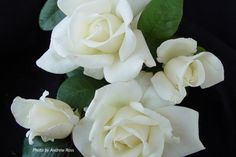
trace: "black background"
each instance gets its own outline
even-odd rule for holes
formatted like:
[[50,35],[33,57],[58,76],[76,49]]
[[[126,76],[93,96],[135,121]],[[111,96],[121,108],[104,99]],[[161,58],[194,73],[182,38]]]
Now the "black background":
[[[222,60],[225,70],[225,81],[213,87],[207,89],[193,88],[189,91],[189,96],[184,100],[183,105],[199,111],[200,115],[199,123],[200,125],[200,138],[207,149],[190,156],[193,157],[232,157],[236,156],[234,149],[236,149],[235,140],[236,142],[235,134],[236,130],[234,121],[236,100],[236,49],[236,0],[230,0],[218,1],[216,0],[185,0],[184,13],[183,19],[178,33],[185,37],[191,37],[197,40],[201,46],[212,52]],[[35,65],[35,61],[47,50],[50,39],[50,32],[40,31],[38,24],[38,16],[45,0],[0,0],[0,43],[1,72],[0,101],[0,141],[1,145],[0,152],[0,156],[8,157],[9,156],[21,156],[21,149],[26,130],[19,126],[13,118],[10,112],[10,106],[13,99],[18,95],[25,98],[39,98],[45,89],[50,91],[50,96],[54,98],[57,89],[64,76],[51,74],[43,71]]]

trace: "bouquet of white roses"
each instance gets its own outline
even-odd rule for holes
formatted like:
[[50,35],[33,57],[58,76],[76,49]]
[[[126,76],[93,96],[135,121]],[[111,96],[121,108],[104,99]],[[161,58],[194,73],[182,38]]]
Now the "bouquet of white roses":
[[47,30],[53,29],[49,49],[35,62],[39,67],[49,72],[57,74],[67,74],[67,78],[59,87],[56,99],[46,97],[50,94],[46,90],[38,100],[16,97],[12,103],[11,110],[17,122],[23,127],[30,130],[26,133],[27,137],[24,144],[23,156],[48,156],[52,157],[61,156],[73,156],[100,157],[177,157],[189,155],[205,148],[199,139],[198,130],[198,112],[188,108],[179,106],[187,94],[186,87],[196,87],[207,88],[224,80],[224,70],[221,61],[212,53],[198,46],[194,39],[181,37],[175,35],[182,18],[183,11],[183,0],[57,0],[48,0],[40,13],[40,25],[42,29]]

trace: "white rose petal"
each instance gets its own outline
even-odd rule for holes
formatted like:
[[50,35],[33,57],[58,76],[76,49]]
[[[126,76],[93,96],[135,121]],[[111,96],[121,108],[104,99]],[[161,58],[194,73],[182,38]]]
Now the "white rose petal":
[[151,109],[154,108],[163,106],[168,105],[174,105],[174,103],[169,101],[167,101],[161,98],[157,93],[153,87],[151,81],[152,76],[153,78],[153,74],[151,72],[147,72],[141,71],[140,73],[135,79],[138,83],[144,92],[143,96],[141,100],[142,104],[146,105],[144,106]]
[[139,73],[142,67],[143,63],[145,63],[148,67],[152,67],[156,65],[155,61],[153,59],[147,46],[144,38],[141,32],[141,31],[136,30],[135,33],[137,41],[137,46],[134,54],[131,55],[126,61],[122,62],[121,62],[117,59],[113,64],[112,66],[108,66],[104,68],[104,75],[107,81],[110,82],[115,82],[129,80],[136,77]]
[[[91,143],[88,138],[90,131],[92,127],[93,121],[91,121],[88,119],[85,118],[79,121],[79,122],[73,130],[72,134],[72,138],[75,145],[80,151],[85,157],[89,157],[93,155],[91,151]],[[77,134],[78,131],[81,134]]]
[[[103,111],[99,109],[105,108],[103,109],[106,109],[107,105],[114,103],[118,104],[116,105],[118,106],[127,103],[131,101],[139,101],[142,97],[142,90],[140,86],[137,86],[137,83],[133,81],[131,82],[128,83],[130,84],[124,83],[117,83],[112,86],[107,85],[97,90],[96,90],[94,98],[90,104],[89,107],[86,112],[86,116],[90,117],[94,117],[96,115],[90,115],[95,113],[99,114]],[[98,109],[97,108],[98,105],[96,104],[102,105],[106,105],[102,107],[102,108]],[[126,90],[126,92],[123,91]]]
[[99,80],[103,79],[104,75],[103,73],[103,69],[102,68],[100,69],[96,69],[84,68],[84,74],[88,76],[92,77]]
[[148,88],[145,93],[141,101],[145,106],[146,107],[151,109],[155,109],[157,107],[165,106],[169,105],[173,105],[177,103],[176,102],[172,102],[164,99],[159,96],[158,92],[155,91],[157,90],[153,89],[155,88],[151,86],[151,87]]
[[[135,0],[127,0],[127,1],[129,4],[132,10],[133,15],[136,16],[141,12],[142,12],[142,11],[147,5],[151,0],[140,0],[142,1],[138,0],[139,1]],[[114,9],[121,0],[111,0],[113,3],[113,7]]]
[[151,72],[149,72],[141,71],[137,77],[135,79],[142,88],[142,92],[143,91],[145,92],[151,85],[151,78],[153,77],[153,73]]
[[188,56],[194,54],[197,50],[197,42],[194,40],[190,38],[180,38],[176,39],[171,39],[164,42],[157,48],[157,58],[158,62],[166,64],[169,60],[178,56]]
[[157,60],[163,64],[164,72],[159,72],[153,77],[152,82],[156,91],[162,99],[176,103],[180,103],[186,95],[185,87],[196,87],[201,86],[201,88],[206,88],[214,85],[224,80],[224,69],[222,64],[220,60],[216,56],[209,52],[202,52],[195,55],[194,54],[197,50],[196,51],[197,46],[197,42],[190,38],[180,38],[168,40],[162,43],[157,49],[157,56],[158,56]]
[[66,58],[66,59],[62,57],[57,54],[52,46],[50,46],[50,48],[38,59],[36,63],[38,67],[39,67],[49,72],[52,72],[57,74],[61,74],[65,73],[69,71],[72,71],[78,67],[78,66],[74,61],[73,63],[73,58]]
[[202,64],[199,60],[193,60],[192,57],[189,57],[181,56],[170,60],[164,67],[164,72],[169,80],[176,86],[178,86],[178,84],[181,84],[187,86],[195,87],[201,85],[205,80],[205,72],[204,68]]
[[29,143],[33,145],[33,138],[36,136],[41,136],[43,141],[66,138],[71,132],[73,127],[78,121],[78,117],[74,115],[73,111],[68,105],[61,101],[49,98],[45,98],[49,92],[45,92],[42,97],[38,100],[29,99],[29,100],[18,97],[15,98],[11,106],[11,110],[17,122],[23,127],[31,130],[27,134],[29,137]]
[[216,84],[224,80],[224,71],[223,64],[221,62],[216,56],[209,52],[203,52],[194,56],[194,59],[200,60],[204,68],[205,72],[205,80],[203,84],[201,84],[201,88],[207,88]]
[[63,20],[58,23],[58,25],[56,25],[52,32],[51,39],[51,46],[52,44],[55,52],[56,53],[62,57],[66,57],[69,56],[74,53],[73,49],[73,45],[71,44],[70,40],[67,36],[68,32],[67,31],[67,25],[69,24],[70,20],[69,18],[64,18]]
[[89,68],[93,69],[104,68],[102,67],[107,66],[111,64],[114,60],[114,56],[109,54],[100,54],[96,55],[79,55],[79,56],[74,58],[74,62],[76,62],[78,68],[80,66]]
[[124,21],[124,23],[127,27],[132,21],[134,16],[133,17],[133,13],[130,5],[128,1],[129,0],[119,0],[117,5],[116,8],[116,13],[119,17],[120,15]]
[[[173,156],[179,156],[191,154],[204,148],[199,139],[198,134],[198,117],[197,112],[186,108],[173,106],[168,106],[156,104],[156,107],[148,108],[142,98],[149,89],[147,86],[151,87],[149,78],[153,75],[143,73],[137,77],[138,82],[134,81],[114,83],[103,87],[97,90],[94,98],[86,111],[85,116],[78,124],[73,131],[73,140],[75,145],[84,156],[109,157],[150,157]],[[156,94],[155,90],[151,90],[149,92],[155,92],[151,96]],[[149,81],[146,85],[144,81]],[[190,121],[186,121],[187,118]]]
[[176,86],[169,80],[165,74],[166,73],[161,72],[157,72],[153,77],[151,80],[154,88],[155,90],[161,98],[165,100],[170,102],[171,103],[177,104],[181,103],[185,96],[186,96],[186,92],[185,88],[183,84],[177,84],[177,86]]
[[69,15],[71,15],[76,8],[80,5],[85,3],[89,1],[93,1],[91,0],[58,0],[57,3],[58,7],[62,10],[64,14]]
[[[102,77],[101,70],[103,74],[108,82],[126,81],[136,78],[141,69],[144,62],[149,67],[155,66],[155,62],[140,31],[130,26],[135,15],[141,12],[149,1],[138,2],[137,4],[131,1],[125,0],[114,1],[112,0],[77,0],[79,1],[71,0],[59,0],[58,3],[59,8],[67,15],[53,30],[51,40],[50,53],[44,55],[37,61],[37,65],[44,70],[54,73],[66,73],[76,68],[81,67],[85,68],[85,74],[100,80]],[[133,10],[133,7],[137,7],[137,10]],[[65,62],[66,68],[62,67]],[[95,71],[99,69],[99,72]]]
[[138,41],[137,42],[138,38],[137,40],[136,36],[132,30],[128,27],[127,29],[126,27],[126,33],[124,39],[124,41],[121,46],[119,52],[119,57],[120,55],[119,59],[123,62],[132,54],[135,49],[137,45],[136,45]]
[[198,112],[188,108],[176,106],[167,106],[169,107],[157,108],[158,112],[164,116],[169,119],[172,125],[174,134],[180,138],[179,143],[166,143],[163,155],[163,157],[175,157],[186,156],[193,153],[204,149],[204,147],[199,139],[198,124]]

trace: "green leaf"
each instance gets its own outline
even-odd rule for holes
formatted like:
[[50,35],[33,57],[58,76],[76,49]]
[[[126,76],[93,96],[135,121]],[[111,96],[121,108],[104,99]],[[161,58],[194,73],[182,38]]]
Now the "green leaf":
[[66,73],[67,77],[71,77],[77,75],[81,75],[82,72],[83,74],[84,68],[80,67],[72,71],[67,73],[67,75]]
[[23,148],[23,152],[22,156],[25,157],[74,157],[72,156],[82,157],[82,156],[79,152],[74,146],[72,141],[70,137],[60,140],[54,140],[54,142],[48,141],[50,142],[43,142],[40,137],[36,137],[33,139],[34,143],[33,145],[29,145],[28,140],[28,138],[25,138]]
[[153,56],[156,57],[156,49],[160,44],[162,42],[167,39],[171,38],[176,32],[177,31],[182,18],[183,10],[183,0],[152,0],[144,10],[142,13],[138,23],[138,27],[143,33],[149,47],[150,51],[151,51]]
[[65,15],[57,6],[57,0],[47,0],[47,1],[43,7],[40,13],[39,20],[39,25],[42,30],[49,31],[53,29],[65,16]]
[[95,90],[107,84],[105,80],[97,80],[90,77],[84,75],[81,69],[79,72],[78,70],[75,76],[70,77],[63,82],[60,87],[57,94],[57,99],[61,100],[65,102],[71,106],[73,108],[75,108],[79,109],[80,112],[83,111],[83,108],[89,105],[94,96],[95,92]]

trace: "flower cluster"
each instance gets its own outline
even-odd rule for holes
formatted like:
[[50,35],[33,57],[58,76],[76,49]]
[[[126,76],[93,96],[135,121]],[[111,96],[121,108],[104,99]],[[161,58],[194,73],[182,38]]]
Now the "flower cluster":
[[[198,136],[198,112],[188,108],[177,106],[187,96],[186,87],[197,87],[206,88],[214,85],[224,80],[224,70],[221,61],[213,54],[209,52],[197,52],[197,41],[190,38],[181,38],[165,40],[156,50],[157,59],[153,58],[142,32],[137,26],[141,13],[151,0],[58,0],[58,6],[66,16],[52,31],[50,47],[36,63],[41,68],[49,72],[57,74],[68,73],[82,66],[84,74],[98,80],[105,79],[109,84],[96,89],[91,102],[84,110],[84,116],[79,117],[69,105],[59,100],[47,98],[48,92],[44,92],[40,100],[24,99],[17,96],[12,103],[11,110],[17,122],[23,127],[29,129],[27,133],[29,144],[33,144],[34,136],[40,136],[44,142],[65,138],[72,133],[73,142],[77,149],[86,157],[165,157],[184,156],[205,149]],[[156,68],[157,64],[162,64],[163,71],[148,72],[143,69]]]

